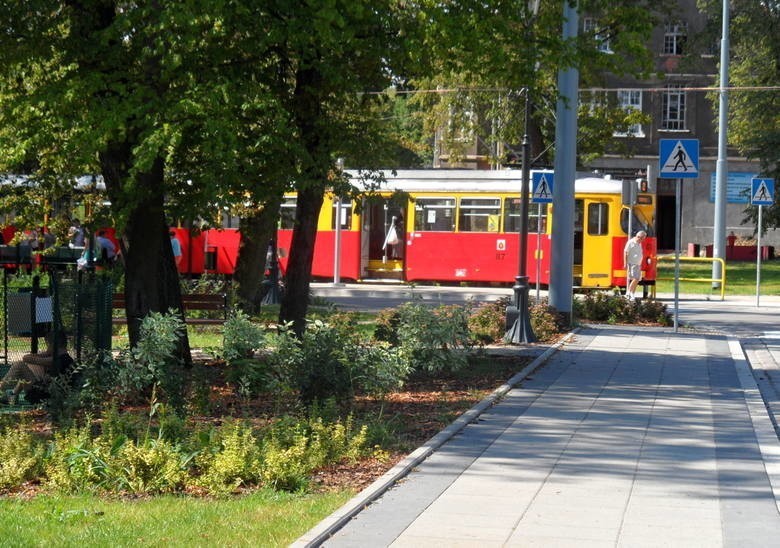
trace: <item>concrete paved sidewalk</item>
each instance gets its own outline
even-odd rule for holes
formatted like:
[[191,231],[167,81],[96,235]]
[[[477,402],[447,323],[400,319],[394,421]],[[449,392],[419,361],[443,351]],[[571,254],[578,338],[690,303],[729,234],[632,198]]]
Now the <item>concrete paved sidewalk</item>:
[[[666,328],[583,328],[569,344],[551,356],[546,364],[425,460],[408,475],[324,542],[328,547],[429,546],[780,546],[780,519],[775,492],[780,451],[774,431],[738,343],[718,335],[673,333]],[[295,544],[314,545],[308,534]]]

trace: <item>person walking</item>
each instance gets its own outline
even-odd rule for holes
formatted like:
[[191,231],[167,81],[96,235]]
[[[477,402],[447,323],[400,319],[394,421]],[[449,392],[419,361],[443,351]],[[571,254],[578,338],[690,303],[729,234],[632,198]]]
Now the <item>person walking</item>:
[[627,274],[626,298],[630,300],[634,299],[637,286],[641,278],[641,268],[643,257],[643,247],[642,243],[646,237],[646,231],[638,231],[635,236],[629,239],[626,244],[624,250],[624,264]]
[[182,251],[181,244],[177,237],[175,231],[171,230],[169,233],[170,240],[175,261],[176,268],[178,269],[182,259]]

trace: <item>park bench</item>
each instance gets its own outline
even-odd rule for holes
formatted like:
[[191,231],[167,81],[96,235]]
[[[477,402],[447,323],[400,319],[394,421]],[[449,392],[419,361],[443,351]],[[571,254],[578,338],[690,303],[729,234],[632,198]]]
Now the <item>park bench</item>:
[[[227,294],[223,293],[219,294],[182,294],[182,305],[186,324],[220,324],[226,321],[228,313],[228,303]],[[113,294],[112,307],[115,309],[125,310],[126,306],[125,294],[120,293]],[[203,318],[197,317],[188,317],[188,311],[209,311],[220,312],[219,317],[207,317]],[[113,317],[112,322],[116,324],[126,323],[126,317]]]

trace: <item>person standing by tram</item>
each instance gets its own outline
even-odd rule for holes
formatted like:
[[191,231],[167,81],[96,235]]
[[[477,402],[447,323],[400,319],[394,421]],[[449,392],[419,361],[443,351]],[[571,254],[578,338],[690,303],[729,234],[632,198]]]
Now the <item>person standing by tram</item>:
[[642,243],[646,237],[646,231],[638,231],[635,236],[629,239],[626,244],[624,250],[624,264],[627,274],[627,279],[626,298],[633,300],[635,297],[635,292],[638,284],[641,278],[641,269],[643,257],[643,247]]

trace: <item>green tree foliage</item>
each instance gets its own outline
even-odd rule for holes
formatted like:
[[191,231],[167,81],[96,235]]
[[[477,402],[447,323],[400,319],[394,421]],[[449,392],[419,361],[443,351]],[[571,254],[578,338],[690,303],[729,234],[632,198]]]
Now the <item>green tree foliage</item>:
[[[529,8],[529,2],[524,0],[498,3],[460,2],[456,5],[435,3],[425,12],[431,21],[425,47],[431,67],[425,76],[413,81],[420,93],[415,99],[429,115],[426,128],[432,133],[438,129],[441,146],[457,161],[475,136],[493,156],[492,161],[500,163],[518,154],[524,131],[525,90],[530,90],[532,117],[528,122],[532,156],[541,164],[550,164],[555,127],[554,113],[557,99],[557,70],[563,66],[576,66],[580,72],[581,87],[601,87],[606,73],[642,76],[650,72],[652,57],[646,46],[650,32],[669,3],[640,0],[619,3],[596,0],[579,2],[580,12],[593,18],[598,24],[592,31],[580,34],[575,41],[567,42],[561,39],[562,2],[542,1],[536,16]],[[612,101],[599,97],[596,108],[584,104],[580,111],[580,137],[577,150],[583,159],[602,151],[614,132],[638,122],[636,113],[622,110]],[[602,51],[598,46],[605,41],[609,41],[609,51]]]
[[[780,30],[780,2],[775,1],[735,0],[730,2],[731,12],[729,29],[730,53],[729,86],[737,89],[729,92],[729,117],[728,136],[730,144],[735,145],[741,154],[748,158],[761,161],[762,176],[771,177],[780,182],[780,92],[777,88],[780,83],[780,42],[777,37]],[[713,0],[699,0],[700,8],[712,16],[712,26],[717,25],[717,29],[711,29],[710,40],[714,42],[714,36],[720,37],[722,2]],[[780,205],[776,204],[764,208],[762,219],[765,228],[780,226]],[[755,225],[757,221],[757,207],[748,207],[745,220]],[[713,94],[712,99],[717,111],[718,96]]]

